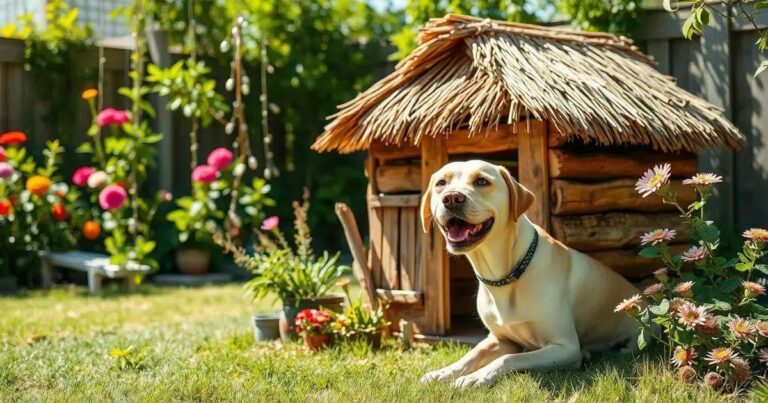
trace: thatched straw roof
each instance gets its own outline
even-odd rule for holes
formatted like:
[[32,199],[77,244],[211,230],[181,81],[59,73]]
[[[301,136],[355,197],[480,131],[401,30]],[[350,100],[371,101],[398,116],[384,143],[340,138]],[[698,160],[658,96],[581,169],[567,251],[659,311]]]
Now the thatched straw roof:
[[485,20],[465,16],[449,15],[443,18],[433,19],[420,31],[418,48],[398,64],[395,71],[352,100],[342,105],[312,147],[319,151],[337,150],[344,153],[367,148],[374,139],[388,144],[419,143],[424,136],[445,135],[460,128],[468,127],[470,136],[476,136],[497,125],[527,118],[546,119],[561,132],[601,144],[646,144],[662,150],[694,150],[721,145],[739,147],[744,137],[723,115],[721,109],[679,88],[673,79],[658,72],[651,65],[652,59],[639,51],[629,39],[606,34],[571,31],[524,24]]

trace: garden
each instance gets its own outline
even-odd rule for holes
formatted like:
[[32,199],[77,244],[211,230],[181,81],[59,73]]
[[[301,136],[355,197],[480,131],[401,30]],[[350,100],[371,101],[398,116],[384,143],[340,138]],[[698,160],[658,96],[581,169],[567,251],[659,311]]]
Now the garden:
[[[544,80],[516,89],[483,35],[509,37],[523,49],[558,49],[586,67],[600,58],[643,73],[652,63],[631,41],[649,4],[633,0],[606,3],[564,0],[495,2],[270,1],[130,0],[115,8],[99,3],[95,21],[64,0],[49,0],[41,12],[17,15],[0,33],[0,215],[0,401],[231,401],[392,401],[648,401],[768,400],[768,308],[766,304],[768,233],[758,216],[746,228],[721,218],[728,191],[745,186],[730,171],[701,166],[700,149],[749,149],[752,145],[718,108],[681,89],[666,75],[640,106],[617,95],[612,101],[574,101],[607,109],[591,114],[586,108],[561,119],[554,107],[514,111],[513,92],[534,93]],[[614,314],[635,318],[639,336],[630,340],[631,352],[584,353],[581,368],[528,370],[502,376],[491,386],[467,388],[423,380],[422,375],[457,361],[486,333],[474,307],[479,275],[447,253],[440,233],[419,222],[421,197],[433,173],[447,162],[479,156],[502,166],[541,200],[527,215],[561,240],[603,262],[630,265],[633,272],[616,270],[637,286],[637,294],[615,302]],[[764,1],[728,3],[727,13],[758,33],[758,54],[768,46]],[[681,33],[687,40],[704,35],[720,10],[709,2],[688,3]],[[605,257],[555,228],[570,218],[582,236],[612,245]],[[558,198],[590,191],[599,193],[578,210],[559,211]],[[571,73],[574,91],[627,90]],[[619,111],[637,107],[641,116],[623,126]],[[581,188],[571,188],[574,177],[554,173],[572,162]],[[623,129],[639,130],[625,143],[606,139]],[[658,125],[648,110],[656,107],[675,117]],[[590,218],[619,241],[591,235]],[[108,23],[125,31],[120,40],[106,37]],[[546,161],[543,181],[526,165]],[[666,0],[660,13],[677,13],[681,5]],[[768,65],[762,60],[749,74],[755,80]],[[579,32],[528,24],[565,24]],[[505,85],[511,88],[505,95],[487,96]],[[595,166],[586,157],[599,154],[601,159]],[[596,210],[606,198],[607,214]],[[651,130],[667,131],[656,140]],[[502,78],[487,80],[489,70]]]

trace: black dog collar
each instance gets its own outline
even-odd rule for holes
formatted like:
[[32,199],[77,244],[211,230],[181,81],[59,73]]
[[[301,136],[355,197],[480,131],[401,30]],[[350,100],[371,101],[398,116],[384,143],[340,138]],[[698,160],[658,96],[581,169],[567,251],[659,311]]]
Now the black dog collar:
[[517,280],[521,277],[530,263],[536,250],[539,236],[537,231],[534,228],[534,237],[526,253],[519,263],[515,266],[511,272],[503,278],[499,280],[491,280],[485,279],[476,274],[477,279],[481,282],[489,286],[500,287],[511,283],[513,279]]

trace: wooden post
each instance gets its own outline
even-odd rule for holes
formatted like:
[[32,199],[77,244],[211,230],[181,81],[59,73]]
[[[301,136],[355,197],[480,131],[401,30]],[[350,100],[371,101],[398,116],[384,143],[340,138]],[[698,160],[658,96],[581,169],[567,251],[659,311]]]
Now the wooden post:
[[[428,332],[438,334],[445,334],[450,327],[450,297],[449,283],[450,277],[447,253],[444,240],[438,229],[433,227],[431,231],[423,237],[420,267],[423,278],[422,283],[424,287],[426,321],[429,327]],[[424,137],[421,144],[421,155],[422,189],[426,190],[432,174],[448,162],[448,155],[444,138]]]
[[[158,145],[158,171],[159,179],[158,183],[160,187],[169,191],[173,191],[173,181],[174,177],[173,166],[174,156],[177,150],[174,149],[173,128],[173,119],[172,112],[167,107],[168,97],[155,97],[154,107],[156,112],[156,127],[159,133],[163,135],[161,140]],[[161,68],[168,68],[172,63],[171,55],[168,46],[167,32],[163,30],[148,28],[147,33],[150,56],[153,62]]]
[[335,210],[344,230],[345,236],[354,259],[353,266],[353,272],[359,283],[363,289],[363,295],[367,298],[370,305],[373,309],[377,309],[378,305],[375,286],[372,278],[371,271],[367,264],[364,246],[358,228],[355,218],[350,209],[345,203],[336,203]]
[[539,225],[545,230],[549,230],[550,218],[550,200],[548,154],[548,142],[547,123],[542,121],[531,121],[529,132],[518,132],[518,140],[519,148],[518,152],[519,172],[518,179],[520,183],[534,193],[536,200],[526,214],[530,220]]
[[[731,39],[731,14],[730,7],[719,4],[710,5],[726,15],[725,17],[712,13],[711,18],[712,22],[703,32],[701,40],[702,58],[703,62],[702,71],[702,95],[709,102],[724,109],[724,115],[728,120],[733,120],[732,99],[731,93],[732,83],[730,47]],[[723,183],[715,187],[712,198],[708,204],[708,208],[711,218],[717,222],[724,234],[733,233],[735,217],[734,208],[734,155],[732,150],[723,148],[715,150],[707,151],[700,154],[699,165],[702,172],[713,172],[723,176]],[[726,235],[724,239],[730,238]]]

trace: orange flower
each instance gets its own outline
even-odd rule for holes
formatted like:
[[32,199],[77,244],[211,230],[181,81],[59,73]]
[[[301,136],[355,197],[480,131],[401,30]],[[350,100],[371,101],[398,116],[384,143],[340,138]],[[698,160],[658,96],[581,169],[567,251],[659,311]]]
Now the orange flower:
[[82,230],[85,238],[89,240],[94,240],[98,239],[101,234],[101,227],[99,223],[95,221],[87,221],[83,226]]
[[27,136],[23,132],[19,131],[11,131],[1,134],[0,135],[0,145],[5,145],[22,143],[27,141]]
[[66,208],[63,204],[59,203],[55,203],[52,207],[51,213],[53,218],[57,221],[63,221],[67,219],[68,217],[68,213]]
[[89,101],[96,98],[98,95],[98,90],[94,89],[86,89],[86,90],[82,92],[81,96],[83,100]]
[[26,183],[26,189],[30,192],[38,196],[44,195],[49,189],[51,185],[51,181],[47,178],[42,176],[37,175],[29,178]]

